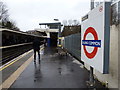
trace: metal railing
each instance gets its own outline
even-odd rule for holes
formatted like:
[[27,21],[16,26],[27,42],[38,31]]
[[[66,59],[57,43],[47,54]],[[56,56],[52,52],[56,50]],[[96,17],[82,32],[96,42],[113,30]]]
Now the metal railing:
[[81,39],[80,35],[81,37],[80,33],[76,33],[78,34],[73,34],[65,37],[65,39],[63,43],[63,47],[66,49],[68,49],[66,50],[78,59],[81,60],[81,55],[80,57],[81,53]]

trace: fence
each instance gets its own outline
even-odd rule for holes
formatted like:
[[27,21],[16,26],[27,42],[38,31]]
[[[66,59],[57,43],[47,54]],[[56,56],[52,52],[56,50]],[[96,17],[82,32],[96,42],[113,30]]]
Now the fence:
[[64,40],[63,44],[64,43],[63,47],[66,49],[67,49],[67,51],[77,58],[79,60],[81,60],[81,56],[80,58],[81,52],[81,39],[80,35],[81,37],[80,33],[76,33],[78,34],[73,34],[65,37]]

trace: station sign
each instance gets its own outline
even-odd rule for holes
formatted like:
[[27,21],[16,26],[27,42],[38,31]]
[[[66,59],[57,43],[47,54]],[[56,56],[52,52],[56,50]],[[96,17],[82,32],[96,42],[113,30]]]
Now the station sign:
[[100,72],[104,74],[107,74],[109,70],[109,46],[110,42],[109,44],[110,38],[110,2],[104,2],[89,12],[87,15],[82,18],[81,31],[81,60],[89,65]]

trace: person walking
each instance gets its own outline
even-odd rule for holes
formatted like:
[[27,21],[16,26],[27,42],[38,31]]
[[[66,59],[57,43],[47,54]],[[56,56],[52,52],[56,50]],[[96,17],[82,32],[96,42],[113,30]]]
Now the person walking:
[[40,41],[36,36],[33,41],[33,45],[34,55],[34,62],[36,62],[36,51],[38,53],[39,63],[40,61],[40,50],[39,52],[40,48]]

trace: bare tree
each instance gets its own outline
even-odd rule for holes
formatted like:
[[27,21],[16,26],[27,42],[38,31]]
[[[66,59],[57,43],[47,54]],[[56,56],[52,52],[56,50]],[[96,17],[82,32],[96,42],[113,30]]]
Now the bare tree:
[[6,5],[0,0],[0,27],[5,28],[6,28],[19,31],[19,28],[17,27],[15,22],[9,19],[8,9]]
[[73,25],[77,25],[76,26],[80,25],[79,21],[77,20],[73,20]]
[[63,20],[63,25],[66,26],[76,26],[80,25],[80,24],[78,20],[74,20],[70,19],[68,20]]
[[119,23],[119,17],[118,8],[119,4],[118,6],[119,3],[116,3],[112,5],[111,10],[111,20],[112,18],[111,24],[114,25],[118,25]]
[[68,21],[68,25],[72,26],[73,21],[71,19],[69,20]]
[[63,22],[62,22],[64,26],[67,26],[68,24],[67,20],[63,20]]
[[11,20],[9,20],[9,22],[8,20],[4,26],[9,29],[17,31],[19,31],[19,28],[17,27],[15,22]]
[[8,12],[8,10],[5,4],[1,1],[0,2],[0,20],[5,22],[6,21],[7,21],[9,17]]

